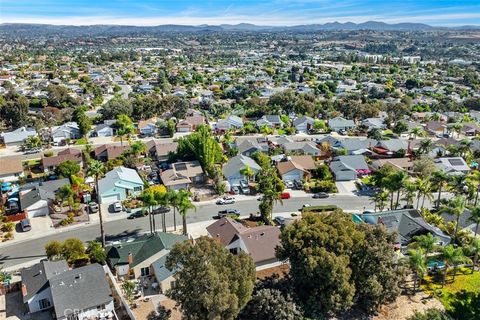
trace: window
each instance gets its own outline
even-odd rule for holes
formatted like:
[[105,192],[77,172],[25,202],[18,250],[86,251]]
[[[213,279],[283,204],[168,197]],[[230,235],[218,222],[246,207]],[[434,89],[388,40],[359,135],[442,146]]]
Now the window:
[[137,192],[143,191],[141,190],[144,189],[140,186],[136,186],[138,187],[134,187],[134,191]]
[[145,268],[141,268],[141,276],[148,276],[150,274],[150,270],[149,267],[143,267]]
[[230,251],[231,253],[236,255],[237,253],[238,255],[238,248],[234,248],[230,249]]
[[101,304],[103,305],[97,306],[97,311],[100,311],[105,309],[105,304]]
[[50,307],[51,305],[49,300],[45,298],[46,299],[42,299],[38,301],[40,309],[45,309]]

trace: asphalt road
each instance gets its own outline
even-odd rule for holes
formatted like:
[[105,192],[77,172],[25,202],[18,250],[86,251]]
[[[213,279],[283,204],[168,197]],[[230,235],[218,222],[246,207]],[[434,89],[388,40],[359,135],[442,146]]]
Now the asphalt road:
[[[78,238],[85,242],[96,239],[100,233],[98,224],[83,226],[76,229],[39,238],[17,243],[7,244],[0,246],[0,265],[6,268],[44,257],[44,247],[46,243],[54,239],[62,241],[68,238]],[[274,208],[274,213],[285,212],[294,212],[299,210],[304,204],[319,205],[323,205],[332,204],[346,210],[354,210],[363,211],[365,208],[372,209],[372,205],[371,200],[367,197],[333,195],[327,199],[314,199],[305,197],[283,200],[283,204],[277,203]],[[190,211],[188,218],[188,223],[202,222],[211,220],[213,222],[215,216],[219,210],[227,208],[234,208],[240,210],[242,216],[258,211],[258,206],[259,202],[255,199],[239,201],[232,205],[219,206],[214,204],[205,204],[197,206],[197,211]],[[139,219],[129,220],[125,218],[119,220],[109,221],[105,223],[105,229],[107,241],[111,241],[120,238],[137,236],[142,233],[149,231],[149,221],[148,217],[138,218]],[[173,210],[167,216],[167,227],[173,226]],[[157,230],[161,230],[161,222],[160,216],[156,215],[156,224]],[[181,226],[181,218],[177,213],[177,225]]]

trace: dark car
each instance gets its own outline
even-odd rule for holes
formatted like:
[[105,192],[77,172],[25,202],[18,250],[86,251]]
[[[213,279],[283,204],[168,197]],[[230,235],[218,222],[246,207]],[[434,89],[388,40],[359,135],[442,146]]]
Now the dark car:
[[238,216],[240,215],[240,211],[236,209],[225,209],[227,210],[222,210],[218,212],[218,217],[222,218],[223,217],[232,215],[234,216]]
[[315,199],[321,199],[328,198],[329,196],[329,194],[324,192],[320,192],[313,195],[314,200]]
[[146,213],[141,210],[139,211],[137,211],[131,214],[126,218],[128,219],[134,219],[144,217],[146,216]]

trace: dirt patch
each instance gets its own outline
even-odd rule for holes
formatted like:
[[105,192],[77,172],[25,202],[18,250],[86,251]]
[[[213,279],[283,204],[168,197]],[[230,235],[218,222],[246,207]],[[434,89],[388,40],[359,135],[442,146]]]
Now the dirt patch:
[[276,275],[280,278],[283,278],[289,271],[289,265],[287,264],[284,264],[270,268],[262,270],[256,272],[256,275],[257,279],[262,280],[266,278],[271,276]]
[[403,295],[398,298],[394,303],[387,305],[381,307],[378,315],[372,318],[372,320],[401,320],[406,319],[414,314],[414,311],[422,312],[430,308],[436,308],[441,310],[445,310],[443,306],[439,301],[432,297],[422,292],[417,294],[414,296],[407,296]]

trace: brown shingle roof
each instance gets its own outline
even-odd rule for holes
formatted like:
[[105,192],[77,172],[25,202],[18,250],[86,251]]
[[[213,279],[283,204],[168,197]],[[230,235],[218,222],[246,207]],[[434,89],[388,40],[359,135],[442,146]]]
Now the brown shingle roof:
[[243,232],[238,235],[242,240],[247,248],[248,252],[251,256],[255,263],[275,259],[275,248],[280,245],[280,229],[275,226],[260,226],[253,228],[249,229]]
[[63,150],[58,153],[57,156],[47,157],[42,157],[42,163],[44,168],[55,166],[65,161],[70,160],[78,163],[82,162],[82,151],[73,148],[69,148],[64,150]]
[[106,151],[107,159],[115,159],[121,155],[121,154],[129,149],[129,146],[125,146],[107,145],[102,145],[94,149],[94,151],[95,157],[99,157],[98,156]]
[[225,217],[220,219],[206,228],[209,233],[211,237],[221,242],[225,246],[231,243],[231,242],[235,236],[243,231],[249,230],[243,225],[239,222],[227,217]]
[[278,171],[282,175],[296,168],[301,170],[304,171],[315,169],[316,167],[315,163],[312,157],[308,155],[301,155],[299,156],[292,156],[290,160],[278,163],[277,166]]
[[5,157],[1,159],[0,164],[0,175],[8,175],[22,172],[23,171],[23,167],[21,157],[13,156],[15,157]]

